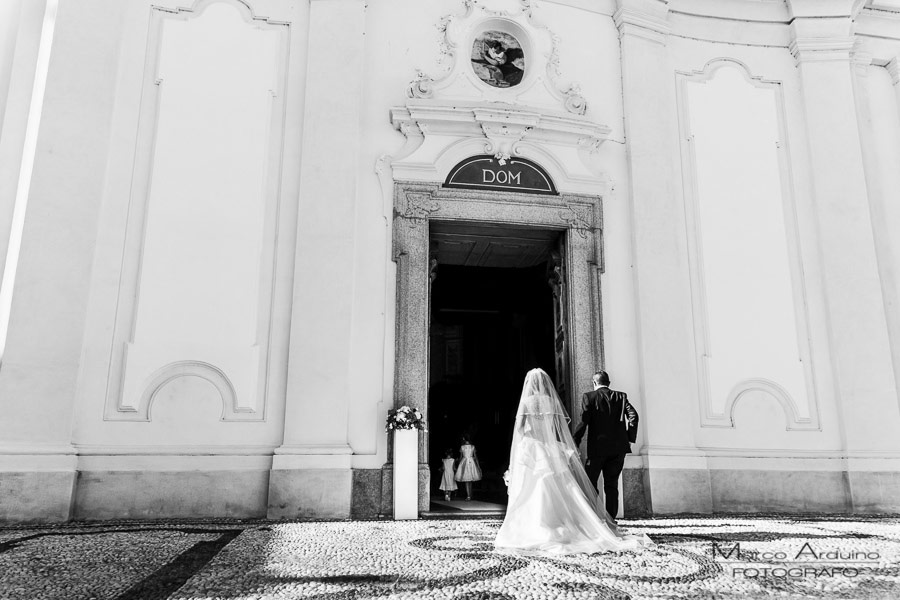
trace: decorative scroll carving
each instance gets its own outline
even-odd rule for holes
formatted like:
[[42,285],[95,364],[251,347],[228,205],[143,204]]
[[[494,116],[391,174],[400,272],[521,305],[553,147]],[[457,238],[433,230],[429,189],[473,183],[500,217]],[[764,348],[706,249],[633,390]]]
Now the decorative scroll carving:
[[426,219],[432,213],[436,212],[441,207],[438,203],[432,200],[430,194],[420,193],[408,193],[406,196],[406,206],[402,213],[403,218],[418,219]]
[[494,155],[499,160],[507,161],[514,154],[518,154],[517,149],[517,145],[534,127],[526,125],[510,125],[493,122],[493,123],[481,122],[481,128],[488,140],[484,147],[486,154]]
[[434,93],[434,80],[423,72],[417,69],[417,76],[409,85],[407,91],[407,97],[412,98],[431,98]]
[[579,115],[585,115],[587,110],[587,101],[580,93],[580,86],[573,85],[563,92],[565,97],[564,106],[568,112]]
[[438,275],[438,266],[439,264],[437,258],[432,257],[429,261],[429,280],[432,284]]
[[[440,37],[437,61],[442,71],[434,77],[417,68],[415,77],[407,87],[407,97],[414,99],[433,99],[439,96],[447,99],[478,101],[487,99],[514,103],[520,95],[528,93],[532,99],[539,98],[536,105],[559,108],[560,103],[565,112],[583,117],[587,111],[587,102],[578,85],[565,80],[562,75],[559,56],[560,38],[536,18],[534,0],[519,0],[516,6],[508,10],[491,9],[478,0],[463,0],[461,13],[444,15],[436,25]],[[474,36],[483,35],[486,31],[499,32],[510,37],[522,46],[515,49],[525,55],[525,73],[521,81],[509,86],[497,86],[489,92],[485,92],[486,81],[478,76],[472,66]]]
[[559,213],[560,219],[566,223],[584,239],[586,236],[586,231],[593,229],[593,219],[590,210],[584,207],[568,204],[565,209]]
[[541,163],[544,168],[555,168],[554,179],[568,177],[570,190],[590,195],[604,189],[608,182],[600,175],[594,156],[604,142],[610,138],[610,128],[575,116],[558,113],[552,115],[531,109],[519,109],[507,106],[436,106],[433,99],[397,107],[391,108],[392,125],[406,136],[406,144],[392,162],[393,175],[396,179],[433,181],[446,178],[449,167],[468,157],[484,154],[505,160],[523,156]]
[[[570,113],[578,115],[585,115],[587,110],[587,101],[581,94],[580,86],[576,84],[569,84],[568,86],[561,88],[557,86],[555,90],[562,97],[565,110]],[[551,33],[552,45],[552,50],[547,63],[547,72],[549,79],[555,83],[561,78],[562,74],[559,62],[559,48],[560,38],[556,35]]]
[[550,251],[550,258],[547,263],[547,274],[548,284],[552,289],[555,296],[559,296],[564,279],[562,271],[562,262],[559,252],[555,251]]
[[592,154],[598,152],[604,140],[603,138],[592,136],[587,136],[579,139],[577,143],[579,147],[587,151]]

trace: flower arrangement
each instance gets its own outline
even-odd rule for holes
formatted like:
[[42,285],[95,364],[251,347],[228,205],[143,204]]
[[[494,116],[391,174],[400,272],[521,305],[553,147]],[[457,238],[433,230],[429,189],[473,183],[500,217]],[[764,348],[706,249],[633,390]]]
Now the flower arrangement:
[[385,430],[389,432],[398,429],[417,429],[426,431],[425,422],[421,413],[418,409],[414,409],[405,405],[399,408],[389,410],[388,413]]

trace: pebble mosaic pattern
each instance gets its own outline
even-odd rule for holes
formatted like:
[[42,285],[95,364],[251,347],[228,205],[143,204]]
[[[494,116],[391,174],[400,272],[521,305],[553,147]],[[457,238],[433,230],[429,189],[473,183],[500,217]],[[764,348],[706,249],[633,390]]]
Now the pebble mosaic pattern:
[[900,518],[804,517],[695,518],[623,520],[629,531],[651,535],[657,545],[641,552],[550,557],[513,556],[494,553],[492,542],[500,523],[497,519],[329,522],[251,522],[229,521],[129,523],[118,522],[0,529],[0,600],[201,600],[301,599],[310,600],[437,598],[449,600],[568,599],[734,599],[759,598],[900,599]]

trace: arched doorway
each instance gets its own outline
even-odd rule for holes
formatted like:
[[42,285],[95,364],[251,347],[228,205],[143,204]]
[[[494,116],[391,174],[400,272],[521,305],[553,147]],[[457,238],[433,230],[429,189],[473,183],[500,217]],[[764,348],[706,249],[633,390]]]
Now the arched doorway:
[[[394,401],[396,406],[405,404],[418,408],[430,419],[429,388],[430,381],[432,288],[435,277],[440,277],[440,261],[433,253],[433,243],[450,234],[480,233],[494,240],[532,233],[531,250],[519,248],[518,258],[541,247],[549,255],[532,267],[541,265],[550,293],[553,347],[553,374],[564,389],[568,386],[578,389],[586,384],[594,370],[603,365],[599,274],[601,267],[601,197],[570,194],[536,195],[508,192],[485,192],[442,188],[439,184],[395,182],[393,236],[394,258],[397,264],[396,347]],[[432,433],[424,434],[419,451],[419,511],[426,511],[429,507],[432,474]],[[387,471],[382,482],[391,482]],[[446,439],[434,440],[444,446]],[[384,490],[384,499],[393,497]],[[474,277],[473,272],[458,277]]]
[[[557,248],[564,243],[565,231],[514,227],[503,225],[432,220],[429,230],[433,278],[430,291],[428,420],[429,442],[428,462],[432,470],[430,512],[502,512],[508,498],[502,478],[508,462],[513,423],[525,371],[538,366],[555,377],[557,361],[555,295],[555,266],[559,260]],[[461,485],[457,493],[444,494],[440,489],[442,459],[448,451],[456,458],[463,434],[475,445],[484,477],[474,485],[473,502],[467,502]],[[558,349],[564,365],[565,344],[562,339]],[[559,380],[564,382],[569,373],[562,367]]]

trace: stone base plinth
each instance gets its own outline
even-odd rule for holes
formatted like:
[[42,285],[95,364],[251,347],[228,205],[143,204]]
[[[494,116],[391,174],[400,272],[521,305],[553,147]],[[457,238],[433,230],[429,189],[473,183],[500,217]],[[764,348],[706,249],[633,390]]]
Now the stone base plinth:
[[352,469],[277,469],[270,472],[267,519],[320,518],[347,519],[351,517]]
[[70,520],[76,476],[75,471],[36,471],[32,472],[0,472],[0,523],[37,522],[57,522]]
[[73,518],[78,519],[142,519],[224,517],[231,518],[263,518],[266,514],[266,496],[270,473],[266,470],[181,471],[129,470],[125,471],[89,471],[79,473]]

